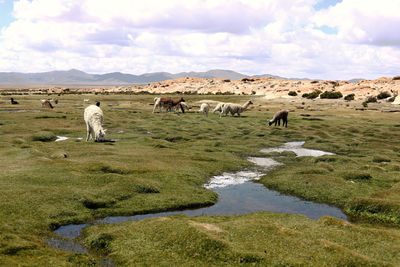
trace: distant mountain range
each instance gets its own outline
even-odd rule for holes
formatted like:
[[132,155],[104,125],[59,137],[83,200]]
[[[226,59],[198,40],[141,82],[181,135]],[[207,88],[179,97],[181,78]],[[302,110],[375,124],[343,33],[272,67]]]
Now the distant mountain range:
[[166,72],[147,73],[140,75],[127,74],[119,72],[116,72],[104,74],[90,74],[76,69],[72,69],[67,71],[56,71],[37,73],[0,72],[0,86],[83,86],[106,86],[121,85],[144,84],[152,82],[159,82],[171,79],[186,77],[213,78],[219,78],[235,80],[244,78],[257,77],[266,77],[283,78],[281,77],[267,74],[263,75],[257,75],[251,76],[228,70],[212,70],[205,72],[184,72],[173,74]]
[[[110,86],[123,85],[146,84],[152,82],[159,82],[171,79],[175,79],[185,77],[212,78],[219,78],[235,80],[244,78],[261,77],[269,77],[294,80],[310,80],[306,78],[288,78],[267,74],[249,76],[234,71],[217,69],[204,72],[184,72],[173,74],[166,72],[162,72],[148,73],[140,75],[127,74],[119,72],[116,72],[104,74],[90,74],[76,69],[72,69],[67,71],[56,71],[37,73],[0,72],[0,86],[4,87],[27,86]],[[360,80],[359,78],[354,81]]]

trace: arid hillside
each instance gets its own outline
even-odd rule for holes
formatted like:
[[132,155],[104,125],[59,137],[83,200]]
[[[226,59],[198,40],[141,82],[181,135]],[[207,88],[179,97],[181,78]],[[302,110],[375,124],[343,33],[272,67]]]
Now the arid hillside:
[[26,93],[86,93],[142,93],[165,94],[179,93],[188,94],[227,94],[264,95],[268,98],[286,98],[294,97],[287,94],[291,91],[296,92],[299,98],[305,93],[310,93],[316,90],[325,91],[339,91],[345,96],[354,92],[356,100],[362,100],[369,96],[375,96],[382,92],[388,92],[392,96],[396,96],[400,88],[400,75],[392,78],[381,78],[374,80],[362,80],[354,83],[347,81],[301,80],[294,80],[278,79],[269,77],[255,78],[244,78],[239,80],[219,79],[210,79],[189,77],[150,83],[146,85],[119,86],[111,87],[71,87],[67,88],[59,87],[37,88],[5,88],[1,89],[3,94],[15,92]]

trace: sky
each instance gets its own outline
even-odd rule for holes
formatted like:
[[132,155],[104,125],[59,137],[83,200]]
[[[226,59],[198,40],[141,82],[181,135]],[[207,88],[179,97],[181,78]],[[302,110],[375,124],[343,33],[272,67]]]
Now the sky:
[[134,74],[153,72],[166,72],[205,71],[213,69],[227,69],[250,75],[269,74],[295,78],[326,79],[342,80],[356,78],[376,79],[383,76],[388,77],[400,75],[400,0],[186,0],[115,0],[111,1],[95,0],[0,0],[0,72],[43,72],[57,70],[77,69],[90,73],[120,72]]

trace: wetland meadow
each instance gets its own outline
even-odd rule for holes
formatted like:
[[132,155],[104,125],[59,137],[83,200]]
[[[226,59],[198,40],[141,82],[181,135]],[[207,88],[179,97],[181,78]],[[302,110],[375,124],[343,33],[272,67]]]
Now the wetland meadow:
[[[59,102],[53,110],[41,108],[40,101],[44,95],[17,95],[18,105],[10,105],[8,94],[0,96],[0,266],[278,266],[400,266],[400,129],[399,112],[386,112],[385,104],[373,103],[363,109],[360,102],[339,100],[268,99],[262,96],[208,95],[170,95],[175,98],[183,96],[192,109],[184,114],[166,113],[152,113],[155,94],[64,94],[48,96],[58,98]],[[81,244],[86,250],[79,253],[53,248],[48,241],[59,238],[55,231],[66,225],[88,223],[110,216],[128,216],[211,207],[220,200],[217,192],[205,187],[213,176],[255,169],[254,162],[247,159],[266,157],[279,163],[252,182],[285,195],[338,208],[348,219],[325,216],[313,219],[303,215],[277,212],[265,210],[234,215],[202,215],[194,217],[182,214],[109,224],[97,223],[84,228],[74,242]],[[108,138],[116,142],[85,142],[86,128],[83,118],[84,99],[89,99],[90,104],[100,101]],[[223,117],[210,113],[208,117],[197,113],[201,101],[217,101],[243,103],[250,99],[254,104],[240,117]],[[286,142],[305,141],[303,148],[325,151],[332,154],[313,156],[299,156],[292,151],[279,150]],[[277,110],[289,109],[288,128],[268,126],[268,122]]]

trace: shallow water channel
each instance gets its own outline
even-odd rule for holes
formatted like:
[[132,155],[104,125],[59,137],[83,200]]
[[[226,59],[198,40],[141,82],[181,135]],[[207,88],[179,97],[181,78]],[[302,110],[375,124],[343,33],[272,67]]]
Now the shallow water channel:
[[[53,232],[61,238],[55,238],[47,239],[46,242],[54,248],[79,253],[87,253],[87,249],[73,240],[81,234],[83,228],[91,225],[105,223],[116,223],[140,220],[148,218],[181,214],[190,216],[211,215],[230,215],[241,214],[260,211],[269,211],[281,213],[301,214],[313,219],[317,219],[323,216],[330,216],[342,219],[347,220],[346,215],[338,208],[324,204],[307,201],[302,200],[296,197],[281,194],[276,191],[268,189],[260,183],[252,182],[258,180],[271,169],[282,164],[271,158],[255,157],[251,157],[247,159],[255,164],[257,168],[231,173],[224,173],[220,175],[212,177],[209,182],[203,186],[214,191],[218,194],[218,202],[212,206],[202,208],[187,210],[164,212],[140,215],[128,216],[111,216],[100,219],[92,223],[80,224],[74,224],[63,226]],[[263,149],[260,151],[265,153],[274,152],[293,151],[298,156],[311,156],[316,157],[326,155],[333,155],[333,153],[316,150],[302,148],[303,142],[289,142],[278,148]]]

